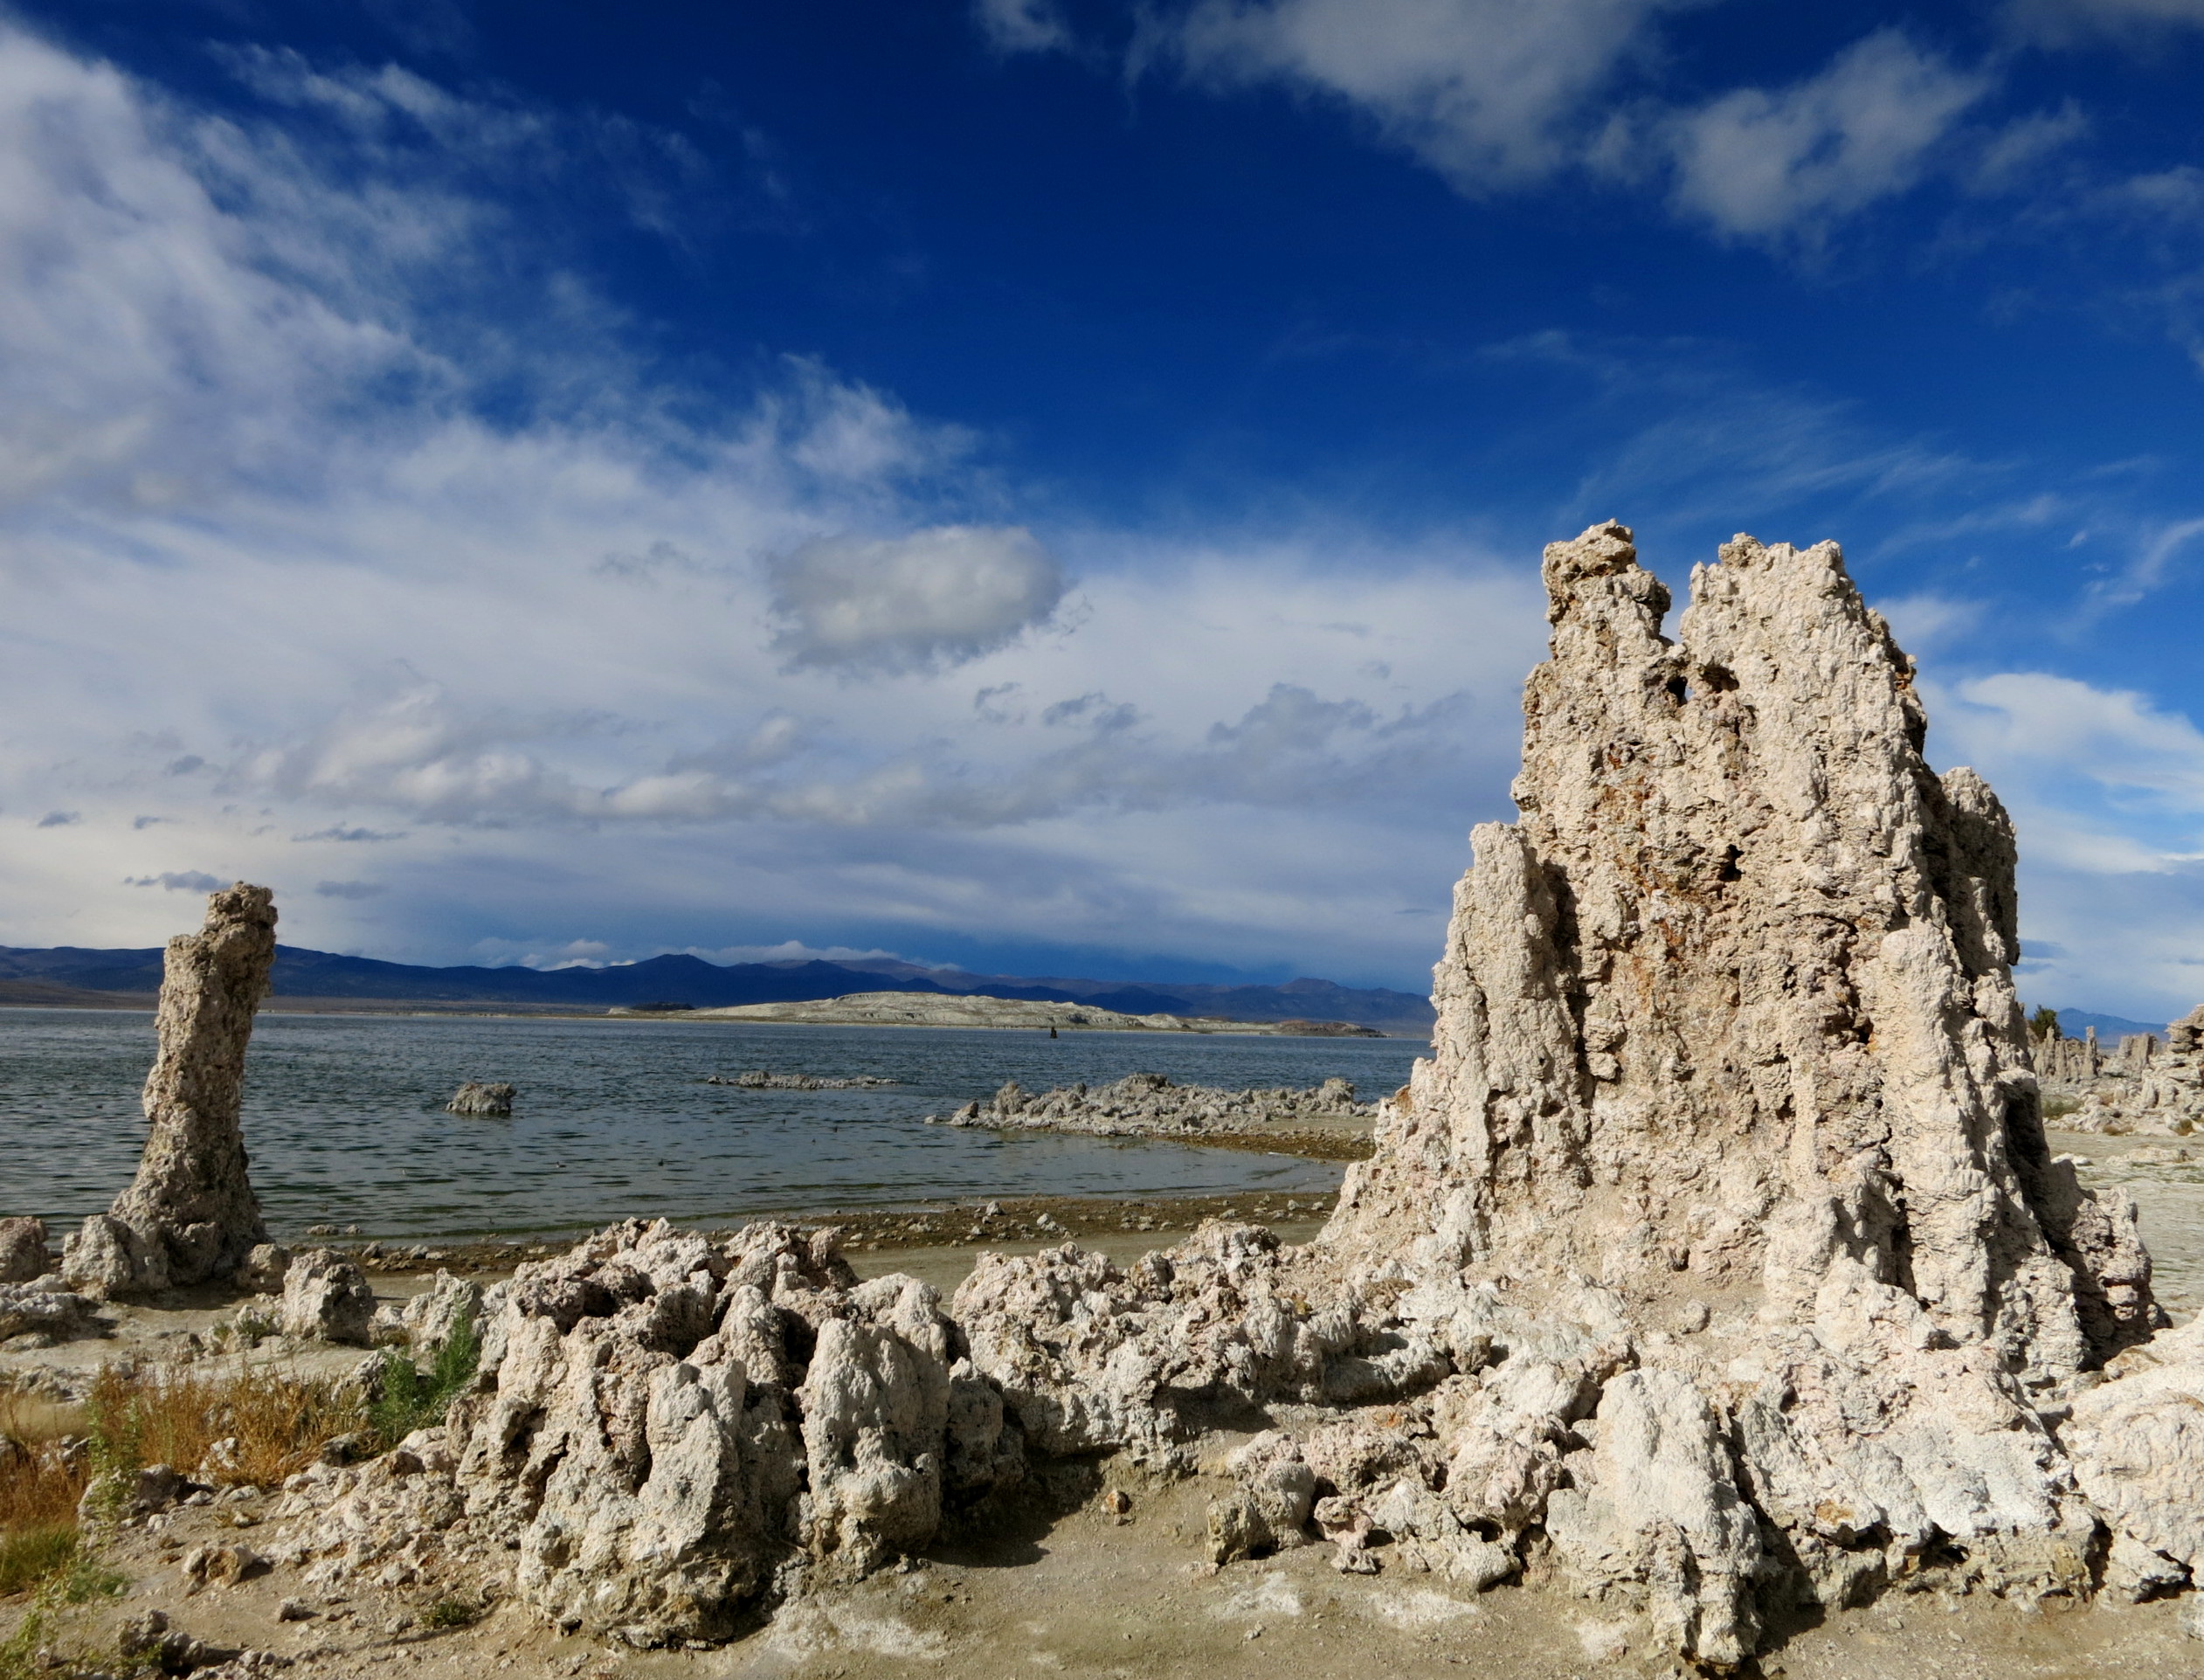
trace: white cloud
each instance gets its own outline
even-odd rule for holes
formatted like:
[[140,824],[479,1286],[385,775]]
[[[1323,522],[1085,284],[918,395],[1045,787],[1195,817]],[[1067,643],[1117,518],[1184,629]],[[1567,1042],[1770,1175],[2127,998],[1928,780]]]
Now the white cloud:
[[862,674],[928,672],[964,664],[999,648],[1053,617],[1069,586],[1061,567],[1026,529],[947,526],[888,539],[840,537],[812,541],[769,563],[773,611],[783,625],[774,643],[794,664]]
[[1958,599],[1930,590],[1896,598],[1876,600],[1873,604],[1886,619],[1901,646],[1917,658],[1934,647],[1939,647],[1974,630],[1980,623],[1987,604],[1979,599]]
[[2014,814],[2021,841],[2022,930],[2033,957],[2026,979],[2031,1000],[2166,1020],[2193,1006],[2197,981],[2187,964],[2204,945],[2204,734],[2189,717],[2161,709],[2142,695],[2042,672],[2006,672],[1927,690],[1939,762],[1969,762],[1990,780]]
[[1389,139],[1418,155],[1464,191],[1474,193],[1537,181],[1573,162],[1584,142],[1585,107],[1612,83],[1627,60],[1649,51],[1648,27],[1660,12],[1680,9],[1679,0],[1199,0],[1158,41],[1195,76],[1221,85],[1276,82],[1333,96],[1371,115]]
[[1072,45],[1072,34],[1055,0],[975,0],[974,14],[981,31],[993,46],[1003,52],[1047,52],[1065,49]]
[[2004,11],[2007,26],[2021,38],[2047,47],[2065,48],[2110,41],[2138,47],[2157,46],[2168,35],[2184,29],[2204,29],[2204,0],[2010,0]]
[[1672,156],[1676,171],[1675,195],[1679,208],[1729,237],[1765,240],[1822,235],[1834,220],[1915,186],[1960,116],[1993,86],[1987,74],[1959,69],[1894,30],[1883,30],[1856,42],[1812,78],[1776,91],[1741,88],[1661,123],[1658,142]]
[[[1517,691],[1543,631],[1529,575],[1443,533],[1403,549],[1339,530],[1216,543],[1014,526],[968,434],[802,357],[734,396],[660,387],[550,245],[557,218],[511,216],[487,190],[535,114],[454,110],[428,85],[294,65],[280,122],[213,121],[117,73],[0,29],[0,360],[10,368],[13,478],[0,488],[1,667],[17,725],[0,729],[0,807],[23,813],[0,844],[0,940],[143,945],[173,926],[147,883],[211,856],[278,888],[287,942],[447,962],[473,948],[580,962],[697,944],[970,950],[974,940],[1140,950],[1399,978],[1429,961],[1428,932],[1393,916],[1459,869],[1467,821],[1499,810],[1515,752]],[[371,847],[377,895],[360,897],[335,847]],[[1082,577],[1075,634],[1061,604],[1071,570]]]

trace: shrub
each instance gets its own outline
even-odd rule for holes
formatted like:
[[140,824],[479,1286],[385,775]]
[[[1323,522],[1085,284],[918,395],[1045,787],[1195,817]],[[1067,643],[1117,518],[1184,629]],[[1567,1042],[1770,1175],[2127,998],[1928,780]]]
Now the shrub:
[[444,1630],[465,1628],[480,1620],[483,1613],[482,1606],[459,1598],[446,1597],[439,1600],[427,1609],[423,1617],[424,1626],[432,1630]]
[[416,1429],[440,1422],[453,1400],[473,1379],[479,1363],[480,1348],[475,1322],[472,1315],[459,1320],[425,1373],[416,1367],[410,1355],[393,1350],[385,1354],[381,1373],[382,1393],[370,1409],[370,1421],[383,1446],[392,1446]]

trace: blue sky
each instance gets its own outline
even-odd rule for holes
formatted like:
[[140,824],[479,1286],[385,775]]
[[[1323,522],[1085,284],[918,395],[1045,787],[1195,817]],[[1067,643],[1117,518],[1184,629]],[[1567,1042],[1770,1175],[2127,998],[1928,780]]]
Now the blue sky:
[[2012,0],[1909,8],[1532,0],[819,0],[806,6],[79,1],[0,12],[0,943],[147,944],[192,919],[206,877],[273,881],[293,941],[414,961],[561,961],[867,951],[1024,971],[1423,984],[1470,823],[1508,814],[1521,676],[1542,650],[1539,545],[1614,515],[1674,585],[1730,534],[1843,542],[1855,575],[1922,662],[1937,762],[1982,769],[2021,819],[2030,999],[2164,1018],[2204,997],[2204,491],[2198,490],[2204,375],[2204,0]]

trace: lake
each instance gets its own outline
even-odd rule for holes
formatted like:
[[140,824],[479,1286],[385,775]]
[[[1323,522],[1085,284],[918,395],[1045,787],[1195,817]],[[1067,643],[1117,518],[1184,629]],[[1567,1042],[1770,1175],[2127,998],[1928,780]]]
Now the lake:
[[[1030,1089],[1157,1071],[1183,1084],[1305,1087],[1333,1075],[1352,1080],[1365,1101],[1404,1083],[1421,1041],[1095,1033],[812,1027],[747,1023],[267,1014],[259,1020],[249,1056],[244,1122],[253,1179],[275,1237],[292,1241],[311,1224],[356,1225],[363,1237],[411,1240],[569,1233],[639,1214],[716,1226],[770,1212],[810,1213],[982,1196],[1323,1193],[1337,1187],[1338,1164],[1156,1142],[977,1131],[922,1123],[1015,1079]],[[106,1206],[134,1173],[146,1132],[138,1095],[155,1047],[150,1013],[0,1009],[0,1214],[38,1213],[60,1233]],[[830,1076],[868,1075],[900,1082],[886,1089],[808,1091],[746,1090],[703,1082],[753,1068]],[[511,1120],[459,1118],[441,1107],[464,1079],[511,1081],[521,1092]]]

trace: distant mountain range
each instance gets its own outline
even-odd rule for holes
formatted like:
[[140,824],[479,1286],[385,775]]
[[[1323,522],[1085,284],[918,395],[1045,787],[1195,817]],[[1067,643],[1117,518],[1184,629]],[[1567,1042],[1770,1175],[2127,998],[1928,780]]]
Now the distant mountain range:
[[[451,1008],[489,1006],[551,1010],[666,1005],[701,1008],[753,1003],[813,1001],[861,992],[902,991],[1083,1003],[1123,1013],[1220,1016],[1244,1020],[1346,1020],[1402,1036],[1427,1036],[1434,1019],[1427,999],[1382,988],[1351,988],[1321,979],[1298,978],[1280,985],[1225,985],[977,975],[895,961],[799,961],[721,965],[687,955],[667,954],[630,964],[541,971],[519,967],[424,967],[279,945],[273,986],[278,999],[356,1004],[391,1003]],[[162,951],[0,948],[0,1005],[143,1002],[160,986]]]
[[2138,1034],[2150,1034],[2164,1040],[2167,1023],[2150,1023],[2080,1010],[2061,1009],[2056,1012],[2063,1034],[2069,1038],[2082,1039],[2089,1027],[2095,1027],[2100,1042],[2110,1047],[2116,1046],[2122,1037]]

